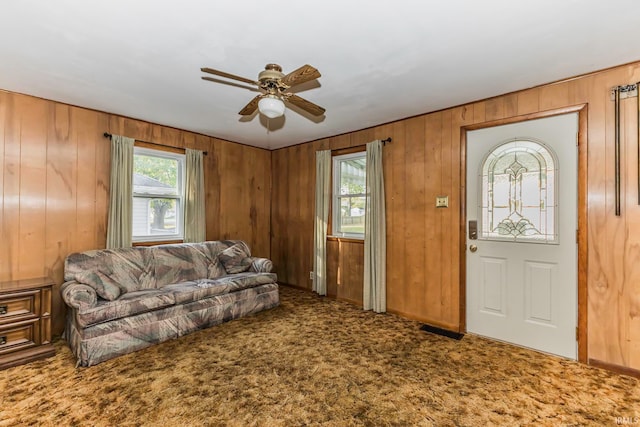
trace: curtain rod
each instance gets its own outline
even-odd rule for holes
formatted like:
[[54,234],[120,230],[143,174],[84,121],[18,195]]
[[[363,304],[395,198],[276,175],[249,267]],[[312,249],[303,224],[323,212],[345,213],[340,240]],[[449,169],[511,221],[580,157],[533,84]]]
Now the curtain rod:
[[[136,139],[136,141],[142,142],[148,144],[154,145],[162,147],[175,148],[180,149],[184,149],[184,147],[179,147],[162,144],[146,141]],[[109,132],[104,132],[103,137],[111,139],[112,135],[113,134],[107,133]],[[203,155],[207,155],[207,151],[203,151]]]
[[[366,144],[361,144],[353,146],[346,147],[338,149],[333,149],[330,151],[335,152],[340,152],[340,151],[352,149],[362,147],[364,147],[368,144],[364,143]],[[390,137],[381,140],[384,146],[385,145],[392,142],[392,138]]]

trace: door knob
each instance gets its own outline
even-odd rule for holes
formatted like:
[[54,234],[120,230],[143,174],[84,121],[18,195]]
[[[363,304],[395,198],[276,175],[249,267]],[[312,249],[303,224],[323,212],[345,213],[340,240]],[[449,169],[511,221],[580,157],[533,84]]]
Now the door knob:
[[472,244],[471,246],[470,244],[470,248],[469,248],[472,253],[475,253],[477,250],[478,249],[477,246]]

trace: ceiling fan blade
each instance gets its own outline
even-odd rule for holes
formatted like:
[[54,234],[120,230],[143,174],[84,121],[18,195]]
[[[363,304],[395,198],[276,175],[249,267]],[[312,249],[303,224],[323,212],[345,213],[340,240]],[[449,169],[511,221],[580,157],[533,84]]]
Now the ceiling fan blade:
[[255,92],[259,92],[259,89],[254,87],[247,86],[236,83],[223,80],[206,76],[202,76],[201,79],[217,83],[235,87],[246,89]]
[[262,95],[258,95],[249,102],[239,113],[241,115],[246,116],[250,115],[254,113],[258,107],[258,103],[260,99],[264,96]]
[[315,68],[307,64],[288,74],[284,76],[281,80],[281,82],[290,87],[321,77],[320,72]]
[[258,82],[245,78],[228,73],[217,70],[211,68],[203,67],[200,71],[204,72],[239,81],[246,83],[255,85],[259,85]]
[[315,116],[321,116],[327,110],[313,103],[294,94],[287,94],[286,100],[296,106],[306,111]]

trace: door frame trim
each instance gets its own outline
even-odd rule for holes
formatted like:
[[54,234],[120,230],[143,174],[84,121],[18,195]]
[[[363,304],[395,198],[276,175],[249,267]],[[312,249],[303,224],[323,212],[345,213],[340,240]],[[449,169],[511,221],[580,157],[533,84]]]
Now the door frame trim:
[[578,247],[577,262],[577,311],[578,315],[577,324],[578,362],[588,364],[588,318],[587,314],[588,304],[587,268],[588,264],[587,215],[587,175],[588,131],[588,103],[576,105],[490,121],[461,126],[460,130],[461,156],[461,166],[460,215],[461,219],[459,236],[460,258],[460,285],[459,294],[460,306],[459,333],[466,333],[466,282],[467,278],[466,265],[466,246],[467,238],[466,234],[467,210],[466,201],[467,193],[466,185],[467,171],[466,152],[468,131],[486,128],[572,113],[578,113],[577,156],[577,198],[578,230],[576,238]]

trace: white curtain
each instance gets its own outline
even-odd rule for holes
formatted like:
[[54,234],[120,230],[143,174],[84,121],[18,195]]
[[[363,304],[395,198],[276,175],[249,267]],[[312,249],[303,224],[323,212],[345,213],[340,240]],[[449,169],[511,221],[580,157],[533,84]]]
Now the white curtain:
[[331,190],[330,186],[331,164],[331,150],[316,151],[316,179],[315,202],[314,252],[314,273],[313,290],[320,295],[326,295],[327,291],[326,262],[326,243]]
[[125,137],[118,135],[112,135],[111,140],[111,161],[110,184],[110,192],[106,248],[120,248],[132,246],[132,209],[133,186],[132,182],[133,174],[133,155],[134,139]]
[[205,199],[204,181],[203,160],[203,151],[185,148],[186,159],[185,172],[186,172],[185,185],[185,202],[184,213],[185,219],[184,224],[184,243],[201,242],[206,240]]
[[379,313],[386,312],[386,235],[384,182],[382,162],[382,153],[384,144],[380,139],[366,144],[366,184],[368,194],[365,213],[364,272],[363,306],[364,310],[372,310]]

